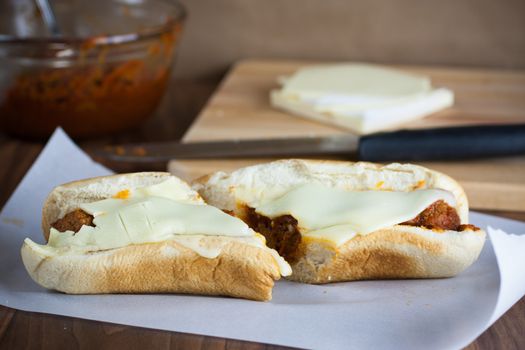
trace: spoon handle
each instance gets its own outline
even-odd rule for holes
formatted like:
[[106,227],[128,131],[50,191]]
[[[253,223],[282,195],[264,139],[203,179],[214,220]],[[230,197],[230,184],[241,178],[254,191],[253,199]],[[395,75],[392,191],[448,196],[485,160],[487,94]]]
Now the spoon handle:
[[45,24],[49,31],[53,36],[60,36],[61,34],[54,12],[50,3],[48,0],[35,0],[36,3],[42,14],[43,19]]

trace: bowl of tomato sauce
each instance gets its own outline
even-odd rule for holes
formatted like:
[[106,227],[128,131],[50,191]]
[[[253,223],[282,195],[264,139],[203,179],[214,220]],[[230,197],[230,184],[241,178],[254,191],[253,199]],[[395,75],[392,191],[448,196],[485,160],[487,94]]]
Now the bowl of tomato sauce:
[[0,127],[3,132],[25,138],[43,138],[49,136],[56,127],[60,126],[73,137],[82,138],[111,134],[138,126],[154,113],[165,92],[185,19],[185,10],[178,2],[163,0],[92,0],[88,1],[58,0],[52,2],[60,33],[49,32],[34,1],[18,0],[8,0],[0,4]]

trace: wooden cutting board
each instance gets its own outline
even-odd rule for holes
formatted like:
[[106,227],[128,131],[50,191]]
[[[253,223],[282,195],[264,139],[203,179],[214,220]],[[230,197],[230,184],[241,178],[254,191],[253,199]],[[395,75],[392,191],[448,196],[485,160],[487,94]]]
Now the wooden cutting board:
[[[236,63],[183,138],[185,142],[211,140],[242,139],[333,135],[349,132],[339,128],[296,117],[271,108],[268,97],[270,90],[278,87],[276,81],[279,76],[290,74],[302,66],[318,62],[261,60],[249,60]],[[455,107],[431,115],[426,118],[400,126],[400,128],[422,128],[467,125],[525,123],[525,71],[515,71],[404,66],[394,66],[404,70],[429,76],[434,86],[446,86],[455,92]],[[507,158],[456,162],[425,162],[421,164],[446,173],[457,179],[466,189],[472,208],[485,209],[525,211],[525,156]],[[183,178],[189,180],[219,170],[230,171],[236,168],[268,160],[250,159],[246,160],[209,160],[171,161],[168,170]]]

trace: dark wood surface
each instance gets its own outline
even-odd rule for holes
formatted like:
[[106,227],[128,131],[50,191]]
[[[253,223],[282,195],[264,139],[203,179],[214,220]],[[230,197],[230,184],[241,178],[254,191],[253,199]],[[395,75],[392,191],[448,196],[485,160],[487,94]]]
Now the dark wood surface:
[[[248,350],[277,349],[285,349],[284,347],[195,335],[125,326],[60,316],[20,311],[0,306],[0,349],[177,349],[244,349]],[[156,115],[139,129],[96,140],[78,141],[82,147],[89,147],[96,145],[129,141],[172,140],[180,138],[204,104],[217,85],[219,81],[173,81]],[[5,203],[42,148],[44,142],[31,142],[14,139],[0,134],[0,157],[3,165],[0,169],[0,206]],[[524,297],[499,320],[466,349],[525,349],[525,299]],[[487,212],[493,214],[525,221],[525,212]],[[105,163],[116,171],[137,171],[145,168]],[[163,164],[157,164],[150,167],[162,169]]]

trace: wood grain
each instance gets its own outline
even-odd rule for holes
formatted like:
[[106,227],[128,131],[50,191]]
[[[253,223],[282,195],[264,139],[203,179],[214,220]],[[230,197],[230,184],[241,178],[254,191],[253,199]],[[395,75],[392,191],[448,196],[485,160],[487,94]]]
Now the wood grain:
[[[201,112],[184,137],[184,141],[215,140],[236,138],[243,139],[302,136],[310,135],[317,136],[341,134],[347,132],[331,125],[326,125],[296,117],[271,107],[269,103],[269,91],[278,88],[277,78],[291,74],[297,69],[306,65],[319,64],[324,62],[263,60],[245,60],[238,63],[232,68],[206,106]],[[402,126],[411,129],[445,126],[474,125],[500,123],[500,124],[525,122],[525,71],[515,71],[480,69],[468,69],[437,67],[391,66],[409,72],[430,76],[434,86],[446,86],[455,92],[455,103],[454,107]]]
[[[262,60],[245,60],[235,65],[226,77],[184,137],[184,142],[229,139],[280,138],[334,135],[348,132],[341,129],[296,117],[272,108],[269,103],[269,91],[277,87],[277,78],[291,73],[300,67],[315,62]],[[525,123],[525,71],[515,71],[434,67],[394,66],[407,71],[429,76],[435,86],[447,86],[455,92],[456,100],[454,107],[402,126],[404,128],[422,128],[450,126],[488,124]],[[525,210],[525,156],[505,158],[450,162],[421,162],[420,164],[448,174],[458,180],[466,190],[472,209]],[[172,172],[188,180],[219,170],[230,171],[236,168],[255,163],[254,160],[193,161],[174,161],[169,165]]]
[[179,349],[183,350],[190,349],[217,350],[234,349],[257,350],[286,349],[290,348],[235,340],[164,331],[119,325],[46,314],[22,312],[0,306],[0,313],[5,312],[15,316],[7,322],[0,321],[4,325],[9,328],[6,332],[0,333],[0,349],[136,349]]
[[[109,349],[114,350],[127,349],[224,350],[279,350],[288,349],[284,347],[182,333],[147,329],[52,315],[19,311],[0,305],[0,349]],[[113,143],[123,140],[166,138],[175,138],[183,133],[184,126],[189,124],[215,86],[217,82],[190,82],[173,84],[169,96],[179,102],[170,109],[160,109],[158,114],[142,128],[119,136],[80,143],[84,146],[101,143]],[[0,191],[0,204],[4,203],[35,159],[44,144],[17,140],[0,135],[0,155],[3,163],[0,169],[0,180],[3,185]],[[525,297],[467,348],[472,350],[501,348],[508,349],[525,349]],[[490,212],[497,214],[525,221],[525,213],[515,212]],[[131,171],[137,171],[141,168],[110,164],[117,170],[122,168]],[[192,96],[187,96],[190,90]]]

